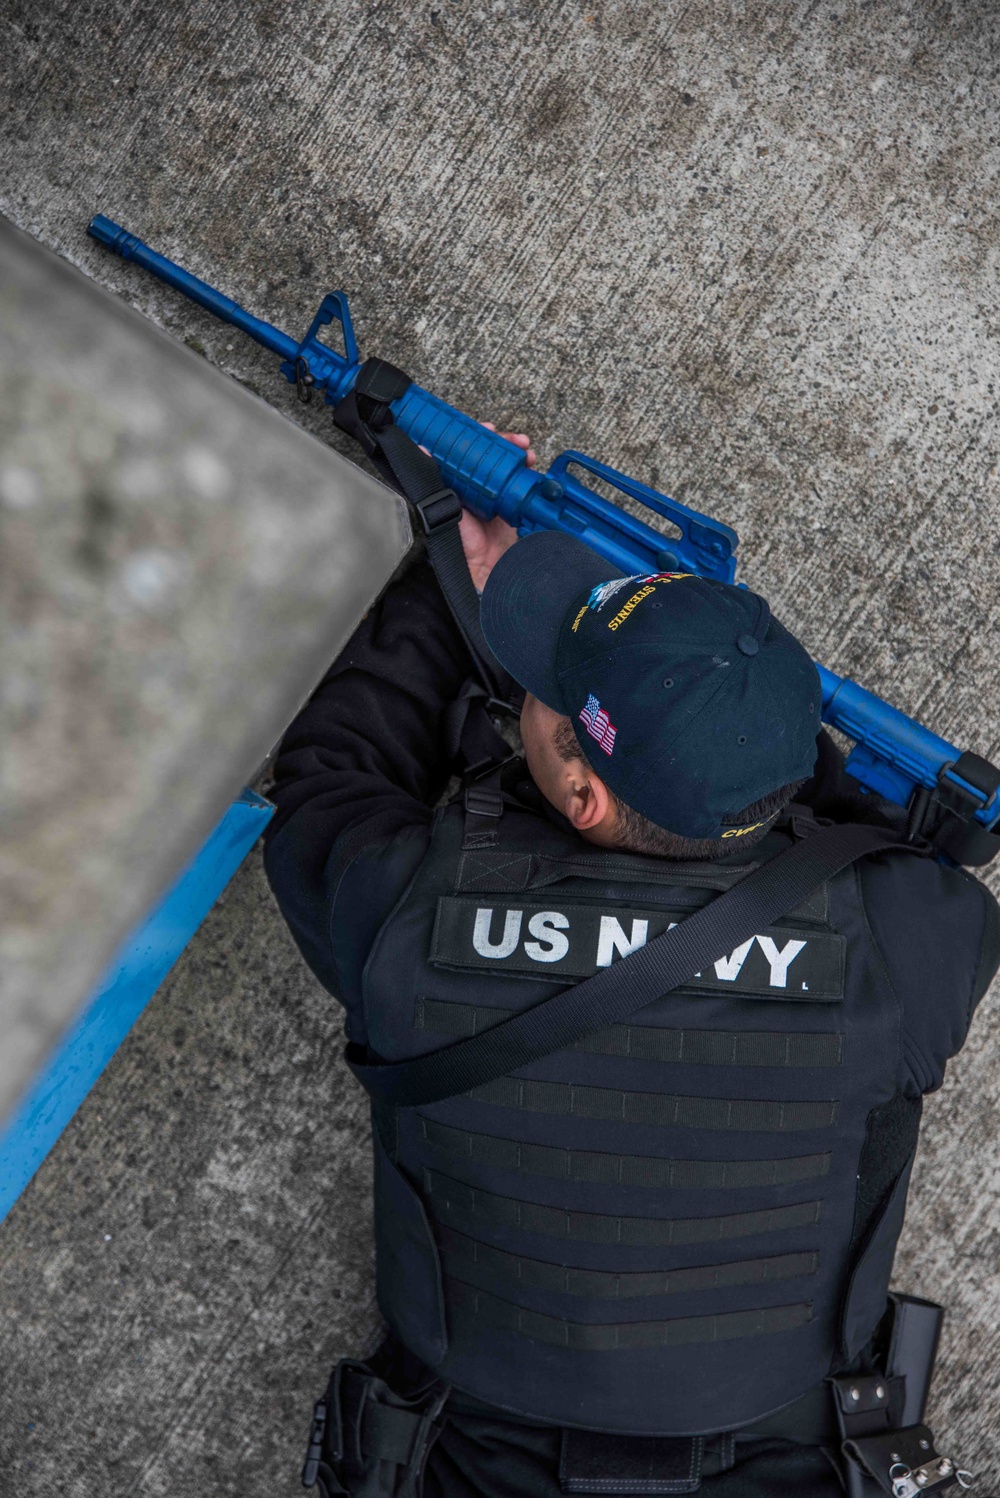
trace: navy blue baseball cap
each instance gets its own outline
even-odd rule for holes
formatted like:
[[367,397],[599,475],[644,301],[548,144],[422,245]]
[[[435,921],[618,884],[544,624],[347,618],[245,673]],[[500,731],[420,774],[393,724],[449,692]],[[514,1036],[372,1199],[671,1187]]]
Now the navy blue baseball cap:
[[482,594],[482,631],[498,660],[525,689],[572,722],[589,763],[620,800],[661,827],[692,839],[736,836],[734,818],[768,793],[811,774],[816,759],[821,700],[819,675],[805,648],[771,615],[767,601],[749,590],[680,571],[626,576],[573,536],[554,531],[534,533],[518,541],[495,563]]

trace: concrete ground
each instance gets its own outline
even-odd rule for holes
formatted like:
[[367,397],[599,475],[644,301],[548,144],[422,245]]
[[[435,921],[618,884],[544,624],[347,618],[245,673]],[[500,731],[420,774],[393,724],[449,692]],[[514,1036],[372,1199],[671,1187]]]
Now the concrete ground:
[[[287,330],[303,329],[326,289],[351,291],[363,349],[385,355],[457,405],[531,431],[545,462],[566,445],[585,449],[728,521],[745,537],[743,575],[826,664],[873,687],[947,736],[996,758],[1000,750],[997,441],[1000,43],[993,1],[689,0],[528,4],[521,0],[438,0],[434,8],[365,0],[243,4],[8,0],[1,20],[0,209],[317,432],[328,432],[322,413],[301,408],[262,352],[83,238],[85,220],[101,210]],[[298,962],[253,859],[237,879],[0,1233],[0,1490],[15,1495],[291,1496],[311,1402],[333,1360],[374,1333],[364,1107],[339,1060],[337,1011]],[[895,1283],[950,1305],[933,1415],[942,1442],[998,1489],[1000,1230],[998,992],[992,993],[942,1092],[930,1101]]]

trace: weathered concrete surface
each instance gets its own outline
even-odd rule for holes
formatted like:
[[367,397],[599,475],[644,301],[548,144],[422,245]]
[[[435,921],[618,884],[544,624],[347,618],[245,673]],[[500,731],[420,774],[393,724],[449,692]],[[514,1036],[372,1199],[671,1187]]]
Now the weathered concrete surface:
[[274,915],[256,853],[246,863],[7,1221],[0,1239],[0,1490],[6,1498],[55,1492],[68,1498],[117,1498],[121,1495],[292,1495],[312,1401],[320,1391],[328,1348],[362,1344],[375,1319],[371,1266],[367,1110],[341,1076],[332,1003],[311,979]]
[[405,511],[395,495],[314,440],[7,222],[0,220],[0,733],[0,909],[0,1122],[75,1012],[124,936],[146,913],[260,763],[327,660],[393,571],[409,543]]
[[[998,522],[998,42],[994,4],[668,1],[593,6],[445,0],[429,9],[349,0],[284,7],[252,0],[238,12],[189,0],[173,8],[106,3],[17,9],[3,53],[13,105],[2,151],[5,211],[323,434],[326,419],[298,411],[265,356],[81,238],[87,216],[100,209],[287,329],[304,327],[323,290],[337,284],[352,293],[363,343],[469,410],[529,429],[547,461],[563,446],[581,446],[730,521],[744,535],[744,573],[820,658],[987,755],[1000,751],[996,646]],[[0,1236],[5,1296],[2,1456],[15,1493],[43,1492],[54,1461],[40,1449],[58,1408],[68,1423],[71,1493],[291,1495],[305,1414],[325,1368],[371,1322],[364,1130],[353,1086],[335,1060],[337,1021],[297,963],[253,871],[248,870]],[[1000,1308],[1000,1193],[995,1122],[1000,1093],[994,992],[942,1094],[930,1102],[897,1283],[951,1304],[934,1415],[943,1438],[999,1488],[996,1330]]]

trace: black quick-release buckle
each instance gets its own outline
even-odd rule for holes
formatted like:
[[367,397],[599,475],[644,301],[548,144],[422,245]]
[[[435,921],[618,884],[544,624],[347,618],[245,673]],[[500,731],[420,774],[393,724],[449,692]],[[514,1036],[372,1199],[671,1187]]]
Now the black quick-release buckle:
[[312,1421],[306,1458],[302,1473],[302,1486],[308,1490],[317,1483],[322,1455],[323,1442],[328,1414],[328,1408],[325,1400],[321,1400],[316,1403]]
[[444,488],[414,503],[414,508],[417,512],[425,535],[430,536],[444,528],[457,522],[461,515],[462,508],[461,503],[454,491],[449,488]]

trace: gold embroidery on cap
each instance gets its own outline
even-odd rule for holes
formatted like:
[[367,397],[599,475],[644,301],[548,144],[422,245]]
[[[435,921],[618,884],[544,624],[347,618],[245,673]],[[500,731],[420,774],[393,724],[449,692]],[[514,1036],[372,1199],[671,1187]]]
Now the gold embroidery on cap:
[[645,598],[656,591],[653,586],[647,585],[629,599],[620,611],[608,624],[608,629],[614,631],[624,622],[635,607]]

